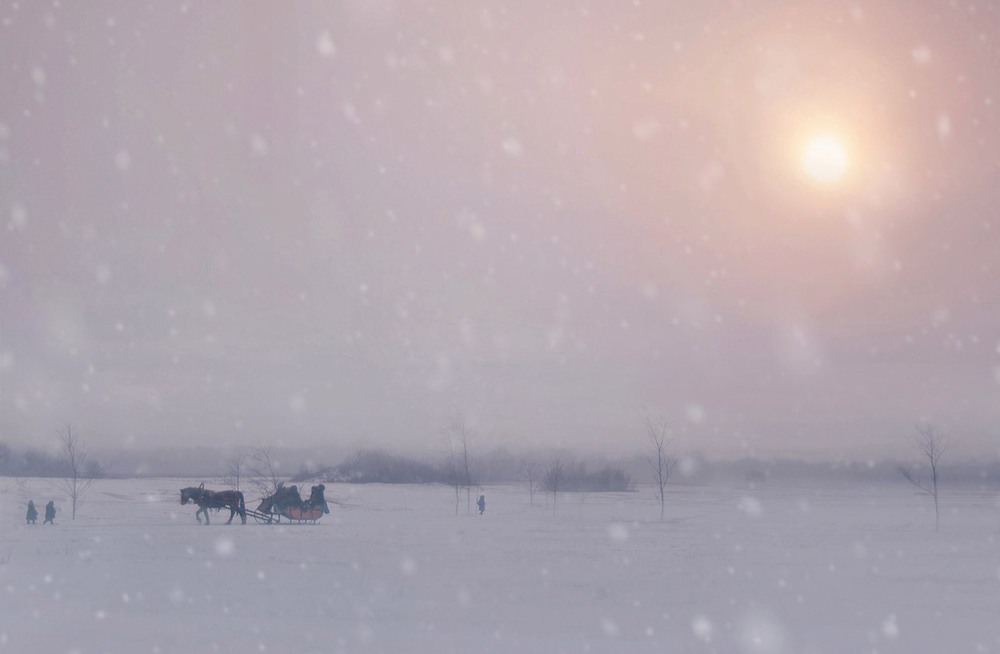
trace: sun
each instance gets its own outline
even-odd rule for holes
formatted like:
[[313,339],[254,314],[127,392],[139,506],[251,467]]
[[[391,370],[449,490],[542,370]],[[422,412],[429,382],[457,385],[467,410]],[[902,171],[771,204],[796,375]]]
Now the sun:
[[824,135],[814,137],[807,141],[802,151],[800,162],[803,171],[807,177],[822,184],[833,184],[841,180],[847,172],[849,163],[847,152],[841,141],[832,136]]

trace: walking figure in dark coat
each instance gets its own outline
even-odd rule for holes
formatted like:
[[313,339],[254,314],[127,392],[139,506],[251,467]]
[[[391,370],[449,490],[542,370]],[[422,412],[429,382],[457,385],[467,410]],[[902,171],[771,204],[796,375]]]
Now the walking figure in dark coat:
[[53,501],[49,501],[45,508],[45,518],[43,524],[48,523],[54,525],[54,519],[56,511]]
[[29,524],[36,524],[38,513],[34,505],[33,500],[29,500],[26,517],[26,522]]
[[485,510],[485,495],[480,495],[478,499],[477,504],[479,510],[479,514],[482,515]]

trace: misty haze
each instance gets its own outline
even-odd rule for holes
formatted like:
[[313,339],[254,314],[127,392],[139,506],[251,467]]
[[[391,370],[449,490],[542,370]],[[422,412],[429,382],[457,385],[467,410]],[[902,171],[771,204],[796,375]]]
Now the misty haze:
[[834,3],[812,0],[502,3],[378,0],[243,2],[0,0],[0,652],[727,652],[769,654],[855,652],[1000,652],[1000,72],[1000,3],[881,0]]

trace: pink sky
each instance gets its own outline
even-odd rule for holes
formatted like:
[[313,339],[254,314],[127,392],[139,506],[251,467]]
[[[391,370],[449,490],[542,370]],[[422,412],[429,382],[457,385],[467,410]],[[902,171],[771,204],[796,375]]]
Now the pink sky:
[[[490,443],[643,447],[645,415],[665,416],[674,426],[677,448],[722,453],[882,457],[906,450],[915,422],[929,418],[949,430],[963,454],[995,456],[1000,445],[1000,225],[995,223],[1000,192],[1000,9],[996,3],[803,2],[537,3],[389,2],[267,3],[6,3],[0,17],[0,439],[47,444],[67,422],[85,438],[103,445],[334,443],[437,448],[449,416],[462,414]],[[848,153],[847,175],[831,185],[809,180],[797,164],[803,139],[833,132]]]

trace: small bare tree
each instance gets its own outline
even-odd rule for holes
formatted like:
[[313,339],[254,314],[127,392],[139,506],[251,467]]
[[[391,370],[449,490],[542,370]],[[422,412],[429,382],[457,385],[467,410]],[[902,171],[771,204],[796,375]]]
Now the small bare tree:
[[566,476],[565,464],[561,458],[555,457],[549,463],[544,472],[543,479],[543,485],[546,490],[552,493],[553,499],[553,511],[555,510],[557,501],[558,493],[563,487]]
[[87,447],[72,430],[69,424],[64,431],[60,433],[60,445],[59,458],[64,477],[55,484],[71,499],[72,512],[71,517],[74,521],[79,501],[95,480],[95,474],[99,472],[100,468],[89,461]]
[[276,458],[271,447],[259,447],[254,450],[249,459],[251,478],[251,484],[255,490],[262,498],[274,495],[277,491],[279,483],[278,470],[280,463]]
[[671,457],[667,455],[666,448],[669,442],[667,438],[668,429],[666,421],[662,420],[655,424],[648,416],[646,420],[647,433],[652,445],[652,453],[646,458],[651,468],[654,480],[657,485],[658,496],[660,505],[660,521],[664,521],[665,503],[665,490],[668,479],[677,462],[676,458]]
[[527,484],[529,492],[529,503],[533,507],[535,493],[541,480],[542,472],[542,466],[540,462],[528,454],[521,459],[519,467],[519,473],[521,477]]
[[442,476],[444,480],[453,489],[455,497],[455,515],[458,515],[461,495],[462,490],[464,486],[464,478],[461,471],[461,464],[454,449],[450,449],[445,457],[442,466]]
[[469,440],[474,434],[462,417],[453,417],[445,430],[445,434],[449,442],[449,449],[448,462],[446,466],[446,471],[455,488],[458,495],[463,487],[464,488],[467,500],[467,512],[471,514],[471,489],[474,484],[471,473],[471,465],[469,449]]
[[929,470],[923,471],[907,465],[899,465],[898,469],[904,478],[924,493],[930,495],[933,499],[935,511],[935,530],[939,530],[939,463],[946,449],[947,439],[944,433],[935,425],[928,423],[923,423],[916,426],[918,434],[915,440],[916,446],[927,463]]
[[239,453],[229,459],[226,473],[222,479],[222,483],[238,491],[242,491],[241,484],[244,475],[247,471],[249,456],[245,453]]

